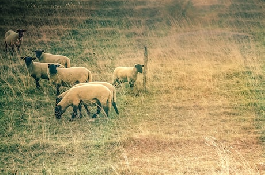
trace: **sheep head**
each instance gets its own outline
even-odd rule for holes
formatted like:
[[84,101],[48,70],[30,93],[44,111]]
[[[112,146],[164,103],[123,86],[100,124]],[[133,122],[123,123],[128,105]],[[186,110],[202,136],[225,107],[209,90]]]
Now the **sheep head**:
[[31,64],[33,59],[34,60],[37,58],[33,57],[25,56],[27,57],[21,57],[21,59],[25,60],[25,62],[27,66]]
[[56,105],[55,108],[55,117],[58,119],[60,119],[63,113],[62,108],[62,106],[58,105]]
[[48,64],[48,66],[50,74],[56,74],[57,72],[57,67],[61,66],[57,64]]
[[44,51],[45,50],[34,50],[36,51],[32,51],[36,53],[36,57],[39,58],[40,58],[40,57]]
[[26,30],[20,29],[19,28],[16,32],[19,34],[19,38],[20,40],[23,36],[24,32],[26,32]]
[[137,68],[137,72],[142,73],[142,67],[144,67],[144,65],[136,64],[135,65],[136,70]]

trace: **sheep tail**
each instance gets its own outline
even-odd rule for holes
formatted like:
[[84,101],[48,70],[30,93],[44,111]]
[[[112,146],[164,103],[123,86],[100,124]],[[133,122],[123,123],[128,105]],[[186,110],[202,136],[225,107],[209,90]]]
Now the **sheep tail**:
[[88,82],[92,82],[92,75],[91,71],[88,71]]

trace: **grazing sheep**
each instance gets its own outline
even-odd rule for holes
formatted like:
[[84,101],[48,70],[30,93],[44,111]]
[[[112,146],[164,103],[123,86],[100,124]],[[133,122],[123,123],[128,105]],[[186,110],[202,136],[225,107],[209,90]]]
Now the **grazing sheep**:
[[[40,88],[39,80],[42,79],[49,79],[48,72],[48,64],[50,63],[46,63],[32,62],[37,58],[27,57],[21,57],[25,62],[25,63],[30,74],[35,80],[36,84],[36,88]],[[59,64],[56,65],[62,68],[63,68],[63,66]]]
[[6,48],[11,47],[13,52],[14,52],[14,48],[16,45],[18,52],[23,39],[23,35],[26,30],[25,30],[20,29],[15,32],[12,30],[7,31],[5,34],[5,51],[7,52],[8,49]]
[[92,75],[91,73],[87,68],[83,67],[78,67],[62,68],[58,68],[58,66],[54,64],[48,64],[49,71],[48,72],[49,78],[52,83],[56,85],[57,91],[57,95],[59,95],[59,88],[62,86],[67,86],[72,85],[78,83],[91,82],[92,80]]
[[62,115],[66,110],[69,106],[73,106],[73,110],[72,119],[76,117],[77,113],[77,109],[81,102],[82,103],[86,105],[90,105],[94,103],[96,103],[97,107],[97,113],[92,116],[92,118],[94,118],[99,114],[101,110],[102,105],[103,109],[107,116],[108,116],[108,112],[111,107],[111,96],[112,98],[111,92],[107,87],[100,84],[88,84],[82,86],[72,87],[68,92],[62,99],[55,107],[55,115],[57,119],[60,119]]
[[119,84],[125,82],[129,82],[131,88],[132,86],[133,88],[135,81],[136,81],[138,72],[141,73],[142,73],[142,67],[144,67],[144,65],[137,64],[136,63],[134,67],[119,67],[115,68],[113,78],[113,84],[114,86],[117,82]]
[[32,51],[36,53],[36,57],[38,58],[40,62],[51,63],[58,63],[63,65],[67,68],[71,67],[70,66],[70,59],[68,57],[60,55],[55,55],[48,53],[44,53],[44,50],[34,50],[36,51]]
[[[89,83],[81,83],[77,84],[74,86],[72,87],[77,87],[85,85],[96,84],[100,84],[107,87],[111,92],[112,105],[116,113],[116,114],[120,114],[119,113],[116,103],[116,91],[115,87],[111,84],[107,82],[91,82]],[[61,101],[64,96],[70,91],[68,90],[66,91],[61,94],[57,96],[56,103],[57,104]],[[80,113],[80,118],[82,117],[81,110],[81,106],[82,105],[78,106]],[[90,113],[86,105],[84,104],[86,110],[89,116]]]

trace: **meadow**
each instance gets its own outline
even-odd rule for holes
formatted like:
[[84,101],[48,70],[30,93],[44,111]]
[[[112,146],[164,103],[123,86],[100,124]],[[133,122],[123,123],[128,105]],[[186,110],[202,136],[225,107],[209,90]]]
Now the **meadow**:
[[[157,1],[151,0],[103,0],[99,1],[87,0],[63,0],[59,1],[49,0],[40,1],[36,0],[5,0],[1,2],[0,34],[3,38],[0,48],[0,174],[157,174],[247,174],[265,174],[264,144],[265,140],[265,98],[264,94],[265,64],[264,0],[161,0]],[[113,109],[107,119],[103,114],[94,120],[83,112],[84,117],[69,121],[72,111],[70,107],[59,121],[54,115],[55,97],[55,87],[46,80],[40,80],[41,90],[36,89],[34,80],[30,77],[21,56],[35,56],[32,50],[41,49],[51,53],[68,56],[71,60],[71,66],[86,66],[93,74],[94,81],[104,81],[111,82],[113,70],[118,66],[131,66],[144,63],[144,46],[148,48],[147,90],[143,86],[143,75],[138,75],[137,87],[131,90],[126,84],[117,88],[117,104],[121,115],[116,115]],[[4,51],[4,35],[7,30],[26,29],[21,51],[13,54]]]

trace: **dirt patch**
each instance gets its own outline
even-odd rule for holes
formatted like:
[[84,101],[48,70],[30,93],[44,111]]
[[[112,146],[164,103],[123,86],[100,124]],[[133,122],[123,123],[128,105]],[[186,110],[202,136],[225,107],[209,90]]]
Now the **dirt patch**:
[[[170,136],[170,138],[160,136],[152,134],[147,135],[141,134],[129,138],[123,142],[124,152],[124,156],[127,160],[127,166],[130,172],[134,174],[181,174],[198,172],[196,173],[201,174],[230,173],[243,174],[258,174],[259,172],[263,172],[263,164],[260,160],[253,164],[248,161],[254,157],[244,157],[247,153],[249,151],[253,152],[260,149],[255,140],[249,141],[249,143],[244,142],[237,138],[235,139],[234,144],[221,141],[211,136],[188,138],[180,137],[175,139]],[[253,154],[252,154],[252,156],[258,156]]]
[[[258,162],[253,165],[248,162],[249,158],[243,157],[242,152],[246,151],[241,149],[237,145],[233,146],[220,141],[213,137],[184,138],[170,139],[161,138],[160,137],[152,134],[149,135],[140,135],[129,138],[123,143],[124,148],[124,155],[127,160],[127,165],[130,172],[134,174],[181,174],[198,172],[196,173],[201,174],[230,173],[243,174],[257,174],[263,170],[262,162]],[[248,148],[254,145],[252,143],[248,144]],[[252,151],[255,151],[255,146]]]

